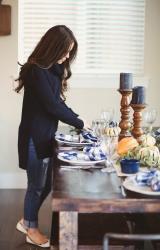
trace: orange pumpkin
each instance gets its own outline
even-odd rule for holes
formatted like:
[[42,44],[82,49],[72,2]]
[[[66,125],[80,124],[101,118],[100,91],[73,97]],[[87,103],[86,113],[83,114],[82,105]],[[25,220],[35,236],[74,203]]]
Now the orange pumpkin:
[[131,150],[139,145],[136,139],[132,137],[128,137],[121,139],[118,143],[117,152],[119,155],[123,155],[127,153],[130,149]]

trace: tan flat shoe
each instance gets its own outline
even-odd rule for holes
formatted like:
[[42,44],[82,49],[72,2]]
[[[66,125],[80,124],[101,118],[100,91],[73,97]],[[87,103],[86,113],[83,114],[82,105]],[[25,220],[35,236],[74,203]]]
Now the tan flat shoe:
[[27,230],[21,221],[19,221],[16,226],[16,229],[22,233],[27,234]]
[[26,238],[26,242],[30,244],[35,245],[39,247],[45,248],[49,248],[50,246],[50,242],[48,239],[45,243],[39,244],[36,243],[32,240],[31,239],[27,234]]

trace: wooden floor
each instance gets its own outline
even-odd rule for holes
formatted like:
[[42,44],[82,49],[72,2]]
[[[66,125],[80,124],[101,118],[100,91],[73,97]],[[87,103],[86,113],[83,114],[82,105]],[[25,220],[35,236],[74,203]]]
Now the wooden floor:
[[[25,190],[10,190],[6,190],[0,189],[0,250],[36,250],[43,249],[25,243],[25,235],[17,231],[15,227],[18,220],[22,217],[23,211],[23,204],[25,192]],[[42,232],[49,236],[50,236],[51,220],[50,198],[49,196],[43,205],[40,211],[39,218],[39,225]],[[100,250],[103,248],[91,246],[93,247],[89,248],[85,248],[81,247],[78,249],[83,249]],[[112,247],[109,249],[116,250],[123,249],[127,250],[130,249],[134,249],[132,248],[121,248],[114,246],[116,247]],[[155,221],[151,223],[153,225],[158,224],[156,225],[160,225],[160,219],[159,221]],[[156,232],[160,233],[160,226]],[[58,249],[52,247],[51,249],[53,250]],[[155,249],[160,249],[160,247],[159,247]],[[150,250],[149,247],[148,250]]]
[[[17,222],[21,217],[23,213],[23,203],[25,191],[23,190],[5,190],[1,189],[0,192],[0,250],[34,250],[43,249],[41,248],[35,247],[25,243],[25,235],[19,232],[15,229],[15,226]],[[39,223],[40,221],[40,228],[44,230],[43,231],[45,234],[50,235],[51,212],[51,210],[49,207],[50,203],[49,201],[50,197],[48,197],[41,209],[39,219],[40,217]]]
[[[10,190],[11,189],[3,190],[5,189],[0,189],[0,250],[36,250],[43,249],[38,247],[30,245],[26,243],[25,242],[25,235],[16,230],[15,226],[16,226],[17,221],[22,217],[23,211],[23,204],[25,192],[25,190],[18,189],[18,190],[14,189]],[[41,231],[47,235],[50,236],[51,221],[50,197],[48,197],[46,201],[44,203],[40,211],[39,218],[39,223]],[[96,250],[100,250],[103,248],[96,246],[91,246],[91,248],[81,246],[79,249],[84,249],[89,250],[87,249]],[[116,247],[112,247],[109,249],[116,250],[123,249],[116,246]],[[57,247],[53,247],[50,249],[54,250],[57,250]],[[130,248],[125,248],[125,250],[128,250],[132,248]]]
[[[0,189],[0,250],[36,250],[43,249],[25,243],[25,235],[16,230],[15,226],[16,226],[17,221],[22,217],[23,211],[23,204],[25,192],[25,190],[15,189],[13,190],[7,189],[8,190]],[[51,221],[50,197],[48,197],[46,201],[44,203],[40,211],[39,218],[40,229],[44,231],[42,232],[49,236],[50,235]],[[92,250],[99,250],[102,248],[99,248],[92,246]],[[86,249],[88,250],[90,248],[86,248],[80,247],[80,249]],[[116,247],[111,249],[117,249],[118,250],[120,248]],[[58,249],[52,247],[53,250]]]

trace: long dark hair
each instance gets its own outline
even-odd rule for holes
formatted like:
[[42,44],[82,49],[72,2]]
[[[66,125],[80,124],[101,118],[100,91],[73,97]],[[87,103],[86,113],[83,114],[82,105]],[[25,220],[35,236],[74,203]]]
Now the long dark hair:
[[64,63],[63,61],[64,72],[62,76],[61,87],[61,93],[64,98],[65,98],[64,93],[67,89],[67,80],[71,75],[70,63],[75,59],[77,53],[78,45],[77,41],[74,35],[70,29],[64,25],[58,25],[49,29],[40,40],[39,42],[31,54],[28,58],[27,62],[23,65],[21,65],[21,69],[19,75],[19,77],[15,80],[18,81],[18,85],[15,90],[18,93],[24,86],[25,88],[25,79],[29,68],[34,64],[41,68],[46,69],[48,69],[57,63],[57,61],[64,57],[67,54],[70,47],[73,42],[75,44],[70,52],[70,54],[69,59],[68,57]]

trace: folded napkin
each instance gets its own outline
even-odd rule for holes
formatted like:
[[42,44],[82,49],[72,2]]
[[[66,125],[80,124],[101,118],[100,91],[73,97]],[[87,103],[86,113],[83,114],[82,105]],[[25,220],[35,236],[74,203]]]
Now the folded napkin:
[[102,148],[97,146],[93,147],[88,147],[90,146],[83,148],[83,152],[74,151],[70,151],[60,152],[59,155],[60,156],[67,160],[77,160],[92,161],[96,161],[103,160],[107,159],[107,157],[105,153],[106,152],[103,152]]
[[84,152],[68,151],[70,152],[60,152],[59,155],[60,156],[67,160],[73,160],[71,161],[76,160],[81,160],[88,161],[90,160],[87,154],[82,153]]
[[160,128],[158,129],[154,132],[155,137],[156,136],[160,136]]
[[154,170],[143,171],[145,172],[139,172],[136,176],[135,180],[138,185],[145,186],[145,185],[150,186],[153,191],[160,191],[160,171],[158,170],[152,169]]
[[58,139],[62,141],[75,142],[79,142],[80,140],[79,135],[67,135],[60,133],[61,134],[57,134],[56,137]]
[[82,131],[82,133],[81,133],[84,139],[88,140],[92,142],[97,142],[98,140],[98,139],[94,134],[93,132],[87,131]]
[[90,160],[94,161],[107,159],[107,158],[106,154],[100,146],[88,146],[84,148],[83,151],[84,153],[88,155]]
[[62,133],[56,135],[56,138],[62,141],[73,142],[82,142],[80,143],[89,142],[97,142],[98,138],[91,132],[86,131],[82,131],[80,135],[66,135]]
[[110,121],[109,123],[109,127],[117,127],[118,126],[118,122],[114,121]]
[[160,175],[156,176],[154,176],[151,181],[151,187],[153,191],[160,191]]

